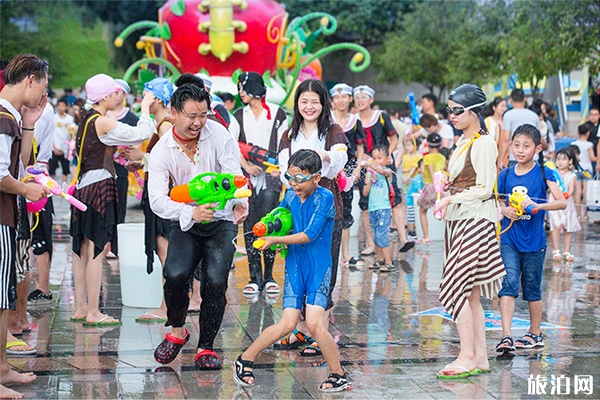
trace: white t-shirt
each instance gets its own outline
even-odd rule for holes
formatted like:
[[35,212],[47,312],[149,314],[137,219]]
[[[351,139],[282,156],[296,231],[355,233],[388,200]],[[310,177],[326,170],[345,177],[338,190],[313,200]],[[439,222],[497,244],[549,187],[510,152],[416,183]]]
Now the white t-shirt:
[[449,139],[449,143],[447,147],[447,148],[451,149],[453,147],[454,143],[454,133],[452,128],[448,125],[440,122],[441,128],[439,134],[442,137],[442,143],[444,139]]
[[592,165],[589,153],[589,149],[594,145],[591,142],[578,140],[572,143],[580,149],[579,163],[583,169],[589,171],[587,172],[592,172]]
[[54,147],[62,151],[66,156],[69,149],[67,141],[71,139],[71,136],[68,130],[69,126],[75,126],[74,119],[71,115],[67,114],[62,118],[57,112],[54,117],[55,124],[54,135]]

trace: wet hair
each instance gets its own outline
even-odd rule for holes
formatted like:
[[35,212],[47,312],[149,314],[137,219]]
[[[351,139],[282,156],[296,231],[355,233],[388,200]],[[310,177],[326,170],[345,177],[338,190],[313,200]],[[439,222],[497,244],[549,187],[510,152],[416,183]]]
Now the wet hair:
[[441,107],[437,109],[437,113],[442,115],[443,119],[445,119],[447,120],[449,115],[448,114],[447,109],[445,107]]
[[422,99],[427,99],[433,102],[435,109],[435,105],[436,107],[438,103],[438,99],[437,96],[432,93],[427,93],[422,96]]
[[313,150],[307,149],[301,149],[292,154],[288,162],[288,169],[295,166],[296,167],[303,171],[307,171],[309,174],[313,174],[321,170],[322,166],[322,162],[320,157],[318,153]]
[[579,125],[577,129],[578,129],[578,134],[581,135],[585,135],[590,132],[590,127],[588,123],[586,121],[586,123]]
[[57,106],[59,102],[60,103],[64,103],[67,107],[67,108],[69,107],[69,103],[66,97],[62,97],[57,100]]
[[203,88],[201,89],[205,89],[205,87],[203,79],[193,74],[183,74],[179,77],[175,83],[175,86],[178,87],[182,86],[186,84],[191,84]]
[[183,109],[183,105],[186,100],[190,99],[196,102],[201,102],[206,101],[209,109],[210,107],[210,102],[211,98],[207,91],[201,87],[193,84],[185,84],[178,87],[178,89],[174,92],[170,102],[172,107],[176,109],[180,113]]
[[4,81],[6,85],[15,85],[30,76],[34,76],[38,82],[48,78],[48,69],[49,71],[48,63],[32,54],[20,54],[11,59],[4,70]]
[[386,113],[391,116],[396,116],[399,112],[399,110],[394,106],[388,106],[385,110]]
[[383,152],[386,156],[389,156],[389,149],[387,145],[382,144],[378,144],[373,147],[372,152],[377,151]]
[[580,154],[580,150],[578,146],[574,145],[569,145],[568,148],[577,156],[581,155]]
[[439,123],[436,117],[432,115],[428,114],[423,114],[420,119],[420,123],[423,128],[428,128],[432,126],[436,126]]
[[559,155],[564,155],[572,164],[574,170],[576,170],[579,168],[579,164],[577,155],[576,155],[571,147],[578,147],[576,146],[570,146],[568,147],[559,149],[556,153],[555,156],[555,160],[557,160]]
[[507,101],[504,98],[500,97],[495,97],[494,100],[484,107],[480,114],[483,118],[486,118],[493,115],[495,111],[494,109],[503,101]]
[[230,93],[224,92],[217,92],[216,95],[220,97],[223,101],[223,102],[230,101],[234,101],[235,103],[235,96]]
[[317,122],[318,128],[318,136],[321,140],[328,134],[330,126],[332,125],[331,114],[331,99],[328,91],[322,81],[309,79],[302,82],[298,87],[295,94],[294,99],[293,118],[290,127],[290,138],[291,140],[295,139],[298,135],[303,118],[299,111],[298,102],[301,95],[306,92],[312,92],[317,94],[322,106],[322,110]]
[[514,88],[516,89],[513,89],[510,95],[510,98],[512,101],[520,103],[525,101],[525,97],[524,93],[522,89]]
[[512,136],[511,140],[514,140],[518,136],[524,136],[530,138],[534,143],[536,147],[541,144],[541,135],[539,130],[534,126],[530,124],[524,124],[517,127]]

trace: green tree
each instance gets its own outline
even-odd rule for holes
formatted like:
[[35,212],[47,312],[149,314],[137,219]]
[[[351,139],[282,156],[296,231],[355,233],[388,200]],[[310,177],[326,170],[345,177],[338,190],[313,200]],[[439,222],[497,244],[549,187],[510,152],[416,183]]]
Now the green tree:
[[[502,32],[503,26],[500,19],[493,17],[493,10],[499,3],[493,2],[485,9],[479,8],[474,0],[458,1],[446,1],[425,2],[417,4],[413,13],[403,20],[400,31],[389,35],[381,49],[376,52],[374,60],[379,72],[378,78],[385,82],[420,82],[433,92],[434,87],[439,87],[439,94],[445,89],[455,84],[467,82],[481,84],[500,74],[500,68],[496,67],[500,58],[500,50],[497,44],[498,36],[489,32]],[[490,24],[498,25],[491,28]]]
[[555,75],[560,71],[569,71],[589,64],[596,71],[600,63],[598,40],[600,36],[600,3],[594,0],[564,0],[560,1],[542,0],[515,2],[510,10],[510,25],[512,29],[502,41],[502,47],[505,53],[504,62],[507,71],[517,73],[521,82],[527,82],[532,86],[533,97],[537,96],[541,80],[545,77]]
[[410,13],[414,7],[415,0],[369,0],[365,1],[349,0],[282,0],[290,19],[318,11],[326,12],[334,16],[338,23],[338,29],[333,35],[323,38],[327,43],[352,42],[368,46],[382,43],[387,34],[398,30],[405,14]]

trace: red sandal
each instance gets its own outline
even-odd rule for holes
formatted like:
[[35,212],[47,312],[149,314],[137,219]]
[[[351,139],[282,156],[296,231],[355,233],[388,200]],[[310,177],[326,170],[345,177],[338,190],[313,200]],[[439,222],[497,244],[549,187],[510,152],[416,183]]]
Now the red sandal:
[[172,333],[168,333],[165,338],[155,350],[154,355],[155,359],[160,363],[165,364],[171,363],[176,357],[180,351],[183,346],[188,342],[190,336],[188,331],[185,327],[185,334],[184,338],[179,338],[172,335]]
[[206,349],[196,354],[194,361],[197,368],[201,370],[218,370],[222,369],[222,366],[218,359],[217,355],[214,351],[209,349]]

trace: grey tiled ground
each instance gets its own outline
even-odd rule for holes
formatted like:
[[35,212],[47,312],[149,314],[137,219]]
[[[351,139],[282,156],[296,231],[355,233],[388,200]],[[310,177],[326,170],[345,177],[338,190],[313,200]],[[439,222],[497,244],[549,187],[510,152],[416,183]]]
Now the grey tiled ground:
[[[394,273],[386,275],[366,270],[340,269],[330,330],[338,343],[341,360],[354,384],[354,389],[337,395],[323,396],[317,390],[317,384],[327,377],[328,371],[320,358],[300,358],[296,350],[286,352],[267,350],[256,360],[257,386],[251,389],[236,388],[228,365],[264,328],[281,318],[281,298],[272,304],[261,297],[256,303],[250,303],[241,296],[241,289],[248,281],[246,258],[239,258],[229,280],[228,305],[221,331],[216,340],[217,351],[224,362],[225,369],[214,373],[194,370],[193,361],[198,330],[196,316],[187,319],[192,338],[176,361],[167,366],[161,366],[153,359],[153,349],[170,329],[161,326],[136,324],[134,320],[146,310],[122,307],[118,260],[107,263],[103,280],[102,303],[106,312],[123,320],[123,326],[110,329],[88,328],[69,320],[73,310],[74,295],[68,242],[56,242],[52,274],[54,306],[44,309],[30,308],[33,331],[23,337],[38,349],[37,357],[9,359],[12,366],[20,371],[35,371],[39,378],[31,385],[14,387],[24,392],[27,398],[93,399],[132,398],[254,398],[258,399],[285,398],[421,399],[438,398],[600,398],[600,280],[587,278],[590,272],[600,261],[600,226],[589,223],[574,239],[575,262],[570,264],[546,262],[544,273],[544,321],[567,328],[546,331],[546,347],[542,350],[517,352],[514,357],[497,359],[493,350],[500,336],[499,331],[488,331],[488,346],[492,373],[457,382],[444,382],[436,379],[434,374],[457,354],[458,342],[454,323],[437,317],[416,317],[414,313],[439,306],[437,292],[442,269],[442,243],[420,247],[396,260],[400,268]],[[570,395],[529,396],[527,376],[531,375],[564,375],[574,381],[575,376],[590,375],[594,377],[593,395],[574,394],[572,385]],[[515,317],[528,319],[526,303],[518,299]],[[67,228],[60,218],[67,209],[59,202],[57,217],[64,238]],[[133,206],[129,211],[128,221],[138,222],[142,213]],[[283,280],[283,263],[278,259],[275,277],[280,284]],[[484,302],[486,310],[498,310],[498,301]],[[357,254],[358,241],[352,238],[352,253]]]

